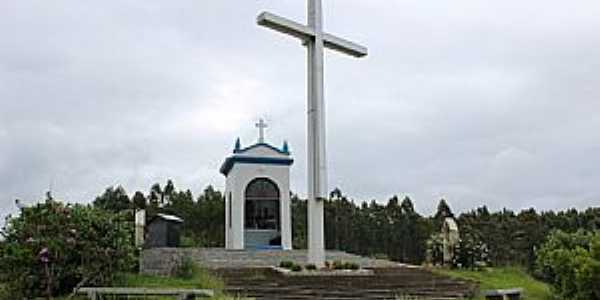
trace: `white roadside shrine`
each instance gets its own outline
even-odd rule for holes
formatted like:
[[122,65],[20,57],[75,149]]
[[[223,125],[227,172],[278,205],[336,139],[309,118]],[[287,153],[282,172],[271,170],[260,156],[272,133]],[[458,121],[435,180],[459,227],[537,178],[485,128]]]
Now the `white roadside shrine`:
[[226,177],[225,198],[225,247],[230,250],[275,249],[292,250],[290,194],[289,183],[290,166],[294,163],[287,146],[287,142],[283,142],[283,147],[279,149],[265,142],[264,130],[267,126],[262,119],[255,125],[259,130],[258,142],[242,149],[239,138],[236,142],[233,154],[228,157],[222,165],[220,171]]
[[261,13],[256,20],[258,24],[300,39],[307,48],[308,73],[307,84],[308,91],[307,112],[307,156],[308,230],[308,262],[320,267],[324,266],[325,259],[324,240],[323,200],[328,196],[327,182],[326,142],[323,68],[324,58],[324,47],[356,57],[362,57],[367,55],[367,48],[327,33],[323,31],[322,5],[321,0],[308,0],[307,26],[267,12]]

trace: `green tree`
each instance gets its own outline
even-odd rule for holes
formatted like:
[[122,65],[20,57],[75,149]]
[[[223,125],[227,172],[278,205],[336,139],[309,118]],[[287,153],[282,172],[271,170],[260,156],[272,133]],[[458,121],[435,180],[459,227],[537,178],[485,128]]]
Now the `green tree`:
[[291,197],[292,224],[292,244],[293,248],[298,249],[307,249],[307,201],[299,198],[297,194],[292,194]]
[[90,206],[64,204],[53,200],[46,200],[45,202],[29,207],[22,208],[20,216],[8,219],[7,224],[2,233],[6,240],[0,244],[0,268],[4,274],[14,298],[34,298],[43,295],[47,297],[72,291],[74,287],[84,285],[109,285],[118,271],[132,270],[135,262],[134,251],[132,239],[133,227],[126,213],[116,213]]
[[106,188],[103,194],[95,198],[93,202],[93,206],[114,212],[118,212],[129,209],[133,208],[132,202],[130,200],[127,193],[123,187],[119,185],[120,186]]
[[223,247],[225,240],[224,234],[225,228],[225,203],[223,195],[209,184],[204,190],[202,194],[198,196],[196,204],[194,208],[194,214],[197,216],[202,216],[197,224],[200,227],[194,228],[194,233],[198,239],[202,241],[202,245],[208,247]]
[[144,195],[141,191],[136,191],[132,199],[133,204],[136,209],[145,209],[147,205],[147,201],[145,196]]
[[550,234],[547,240],[540,249],[537,254],[536,272],[538,276],[550,283],[558,296],[562,299],[591,300],[599,300],[600,298],[600,264],[600,233],[592,233],[581,230],[574,233],[569,233],[558,230]]
[[163,204],[170,204],[171,202],[171,198],[176,191],[175,185],[171,179],[169,179],[168,178],[167,183],[164,188],[163,195]]
[[164,197],[161,187],[159,183],[154,183],[151,187],[148,198],[150,206],[153,208],[157,208],[163,205]]

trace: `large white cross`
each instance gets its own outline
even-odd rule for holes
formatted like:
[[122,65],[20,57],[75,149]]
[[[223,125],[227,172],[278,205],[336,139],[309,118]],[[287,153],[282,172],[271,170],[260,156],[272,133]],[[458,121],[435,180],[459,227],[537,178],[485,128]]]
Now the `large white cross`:
[[324,32],[322,27],[322,7],[321,0],[308,0],[308,25],[303,25],[279,16],[266,12],[261,13],[257,19],[258,24],[300,39],[307,48],[308,56],[308,72],[307,85],[308,89],[307,114],[308,131],[307,135],[308,159],[307,175],[308,179],[308,262],[320,267],[324,266],[325,257],[324,242],[323,200],[327,197],[326,137],[325,130],[325,116],[323,72],[324,48],[329,48],[356,57],[362,57],[367,55],[367,48]]

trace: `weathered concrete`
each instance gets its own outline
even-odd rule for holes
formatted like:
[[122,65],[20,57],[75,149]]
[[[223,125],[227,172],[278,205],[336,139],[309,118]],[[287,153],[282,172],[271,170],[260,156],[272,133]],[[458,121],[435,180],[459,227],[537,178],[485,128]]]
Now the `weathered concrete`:
[[337,251],[327,251],[326,256],[329,261],[340,260],[359,264],[363,268],[372,269],[373,274],[350,276],[333,276],[325,275],[303,276],[285,276],[271,268],[284,260],[290,260],[300,264],[307,264],[307,250],[234,251],[217,248],[156,248],[143,251],[141,265],[142,273],[162,275],[169,275],[184,257],[189,257],[223,279],[226,285],[225,290],[228,294],[259,299],[380,299],[461,299],[473,296],[478,287],[476,283],[451,278],[433,273],[425,268],[400,264],[385,260],[372,259]]
[[359,276],[363,277],[367,276],[371,276],[375,274],[372,269],[344,270],[336,270],[324,269],[310,270],[304,269],[300,271],[293,271],[289,269],[278,267],[272,267],[271,269],[275,271],[282,275],[291,277],[296,276],[308,276],[331,277],[340,277]]
[[466,299],[472,297],[477,289],[476,283],[454,279],[445,276],[434,274],[423,268],[396,267],[392,268],[376,268],[373,275],[359,276],[283,276],[279,273],[269,268],[255,269],[222,269],[214,271],[227,283],[225,290],[229,295],[260,299],[278,299],[297,300],[310,299],[349,300],[353,299],[368,300],[382,299],[439,300]]
[[[286,251],[278,250],[226,250],[222,248],[155,248],[143,250],[141,257],[140,268],[142,273],[148,274],[165,275],[173,274],[175,267],[182,261],[184,257],[189,257],[199,265],[206,268],[211,269],[246,268],[264,268],[278,265],[281,261],[288,260],[301,264],[307,264],[307,250],[290,250]],[[339,251],[326,251],[326,260],[331,261],[340,260],[346,262],[356,263],[363,268],[392,267],[402,266],[397,263],[385,260],[367,258]]]

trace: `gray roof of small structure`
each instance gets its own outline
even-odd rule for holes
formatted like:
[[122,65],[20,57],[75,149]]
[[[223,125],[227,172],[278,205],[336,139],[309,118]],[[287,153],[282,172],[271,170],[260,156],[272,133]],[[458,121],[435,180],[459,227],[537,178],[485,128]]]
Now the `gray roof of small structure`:
[[155,220],[160,218],[160,219],[171,222],[182,223],[184,222],[184,220],[178,217],[173,215],[163,214],[159,213],[153,218],[152,219],[149,223],[154,221]]

